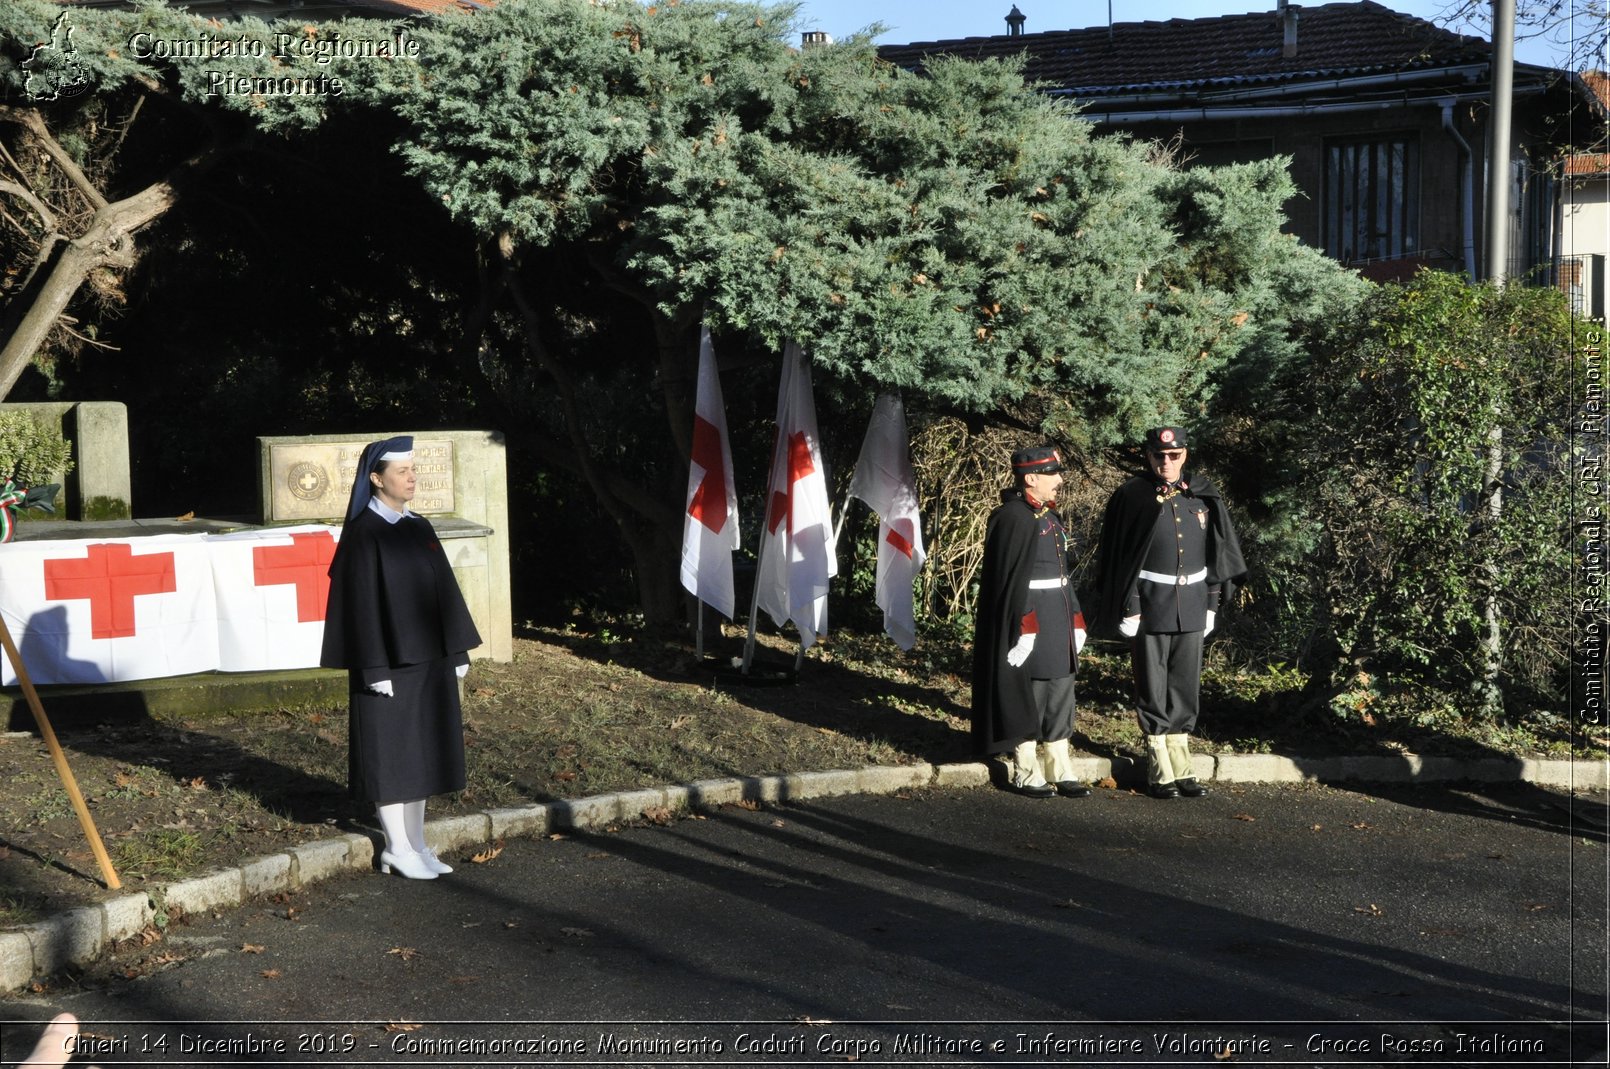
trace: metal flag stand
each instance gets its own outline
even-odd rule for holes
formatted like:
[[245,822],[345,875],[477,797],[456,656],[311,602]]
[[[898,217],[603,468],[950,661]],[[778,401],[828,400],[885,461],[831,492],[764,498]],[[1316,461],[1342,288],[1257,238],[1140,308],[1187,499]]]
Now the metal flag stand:
[[15,671],[37,726],[50,752],[60,778],[81,824],[108,889],[117,891],[122,885],[98,832],[59,742],[48,719],[3,617],[0,615],[0,645]]

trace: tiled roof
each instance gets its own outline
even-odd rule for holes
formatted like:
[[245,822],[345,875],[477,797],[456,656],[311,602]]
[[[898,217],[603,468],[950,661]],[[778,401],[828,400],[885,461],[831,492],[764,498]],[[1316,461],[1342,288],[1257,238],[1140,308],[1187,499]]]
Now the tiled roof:
[[1596,176],[1610,173],[1610,153],[1579,153],[1565,158],[1565,174],[1570,177],[1581,177]]
[[1595,70],[1587,70],[1580,73],[1581,81],[1593,95],[1603,110],[1610,111],[1610,75],[1603,71]]
[[1486,62],[1491,48],[1484,39],[1456,34],[1369,0],[1354,0],[1297,9],[1297,48],[1294,58],[1283,57],[1283,17],[1273,10],[1211,18],[1119,23],[1098,27],[884,46],[878,50],[884,58],[906,68],[919,68],[927,55],[950,54],[966,58],[1007,57],[1027,52],[1027,77],[1088,96],[1125,92],[1254,84],[1449,67]]

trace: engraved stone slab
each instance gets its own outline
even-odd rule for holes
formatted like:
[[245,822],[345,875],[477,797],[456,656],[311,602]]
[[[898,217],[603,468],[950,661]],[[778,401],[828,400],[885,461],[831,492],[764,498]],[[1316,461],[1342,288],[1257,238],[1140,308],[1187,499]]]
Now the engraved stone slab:
[[[330,519],[343,517],[364,442],[331,443],[312,440],[269,444],[269,486],[267,495],[271,522]],[[450,440],[416,439],[414,457],[417,482],[412,511],[427,515],[455,512],[454,445]]]

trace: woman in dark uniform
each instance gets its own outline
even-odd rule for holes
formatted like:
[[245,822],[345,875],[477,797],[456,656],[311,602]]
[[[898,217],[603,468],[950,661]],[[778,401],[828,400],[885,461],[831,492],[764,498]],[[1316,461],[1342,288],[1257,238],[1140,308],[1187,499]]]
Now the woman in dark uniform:
[[468,651],[481,643],[445,553],[429,521],[408,510],[416,489],[411,437],[403,436],[369,444],[361,456],[343,530],[329,570],[331,581],[320,664],[347,669],[349,676],[349,788],[355,797],[373,803],[386,843],[380,859],[381,869],[415,879],[432,879],[451,870],[427,847],[424,835],[424,810],[428,796],[461,790],[466,785],[458,680],[468,671]]

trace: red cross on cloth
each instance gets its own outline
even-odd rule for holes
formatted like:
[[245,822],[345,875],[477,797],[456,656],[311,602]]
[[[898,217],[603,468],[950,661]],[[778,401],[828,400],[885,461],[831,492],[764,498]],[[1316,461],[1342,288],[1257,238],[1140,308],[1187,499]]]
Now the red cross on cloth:
[[773,490],[767,532],[775,534],[780,524],[792,516],[793,498],[796,484],[802,479],[815,471],[808,439],[803,431],[792,434],[788,439],[787,486],[782,490]]
[[101,543],[89,545],[84,558],[48,559],[43,563],[46,600],[71,600],[86,599],[90,600],[92,637],[96,640],[135,636],[136,630],[134,598],[138,596],[174,592],[176,588],[173,552],[135,555],[126,543]]
[[888,525],[888,531],[885,541],[908,559],[913,557],[913,542],[914,526],[911,520],[902,518]]
[[254,585],[259,586],[294,584],[296,590],[298,622],[324,621],[329,589],[328,569],[337,543],[329,531],[292,534],[292,545],[253,547]]
[[704,475],[688,507],[688,513],[713,533],[719,533],[725,525],[727,518],[727,491],[720,430],[701,415],[695,415],[691,461],[703,470]]

